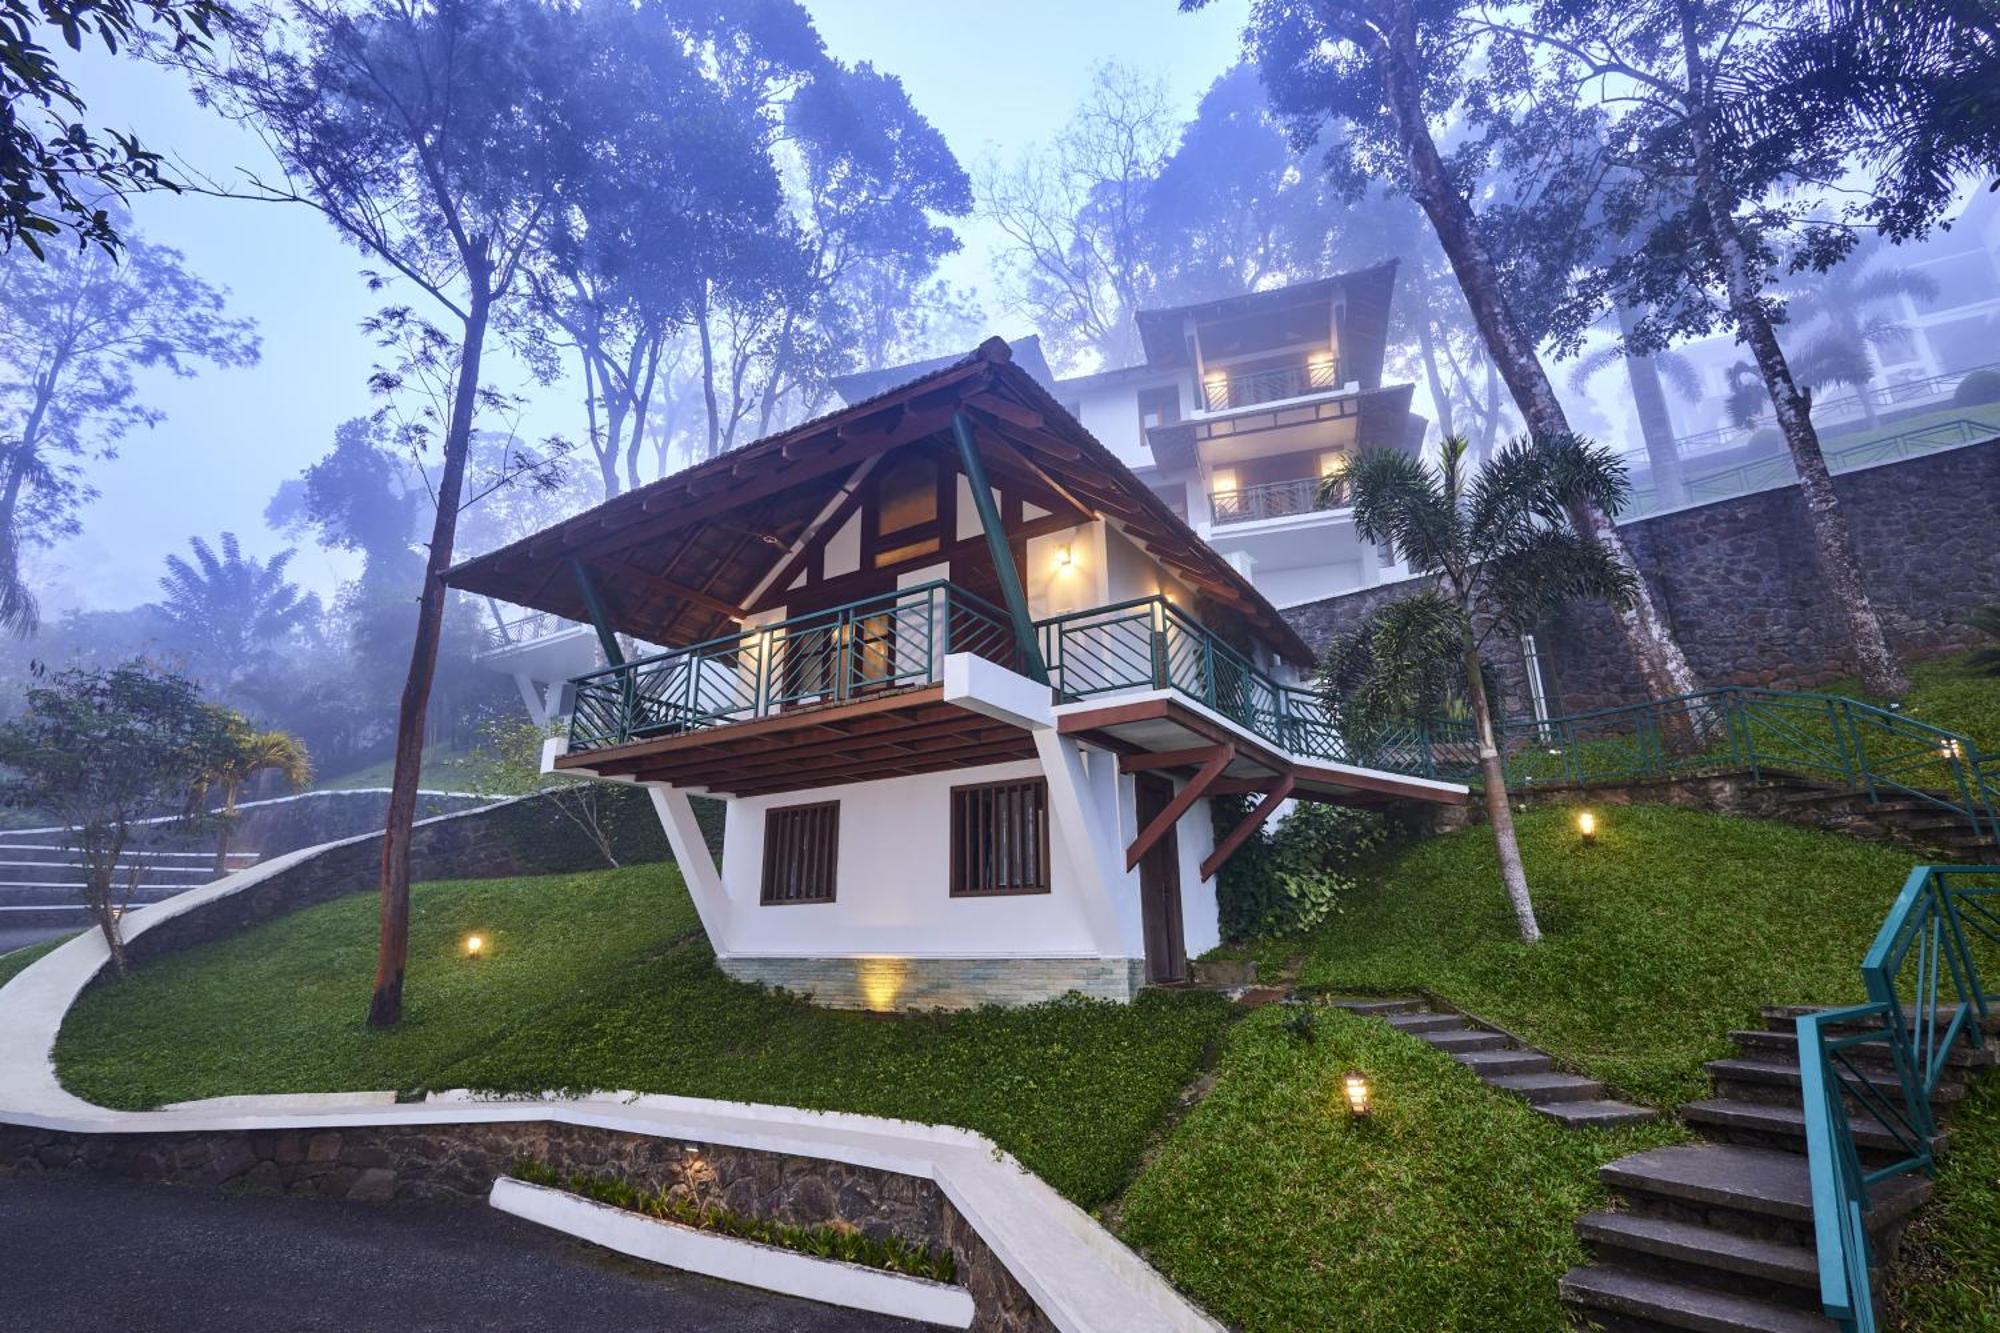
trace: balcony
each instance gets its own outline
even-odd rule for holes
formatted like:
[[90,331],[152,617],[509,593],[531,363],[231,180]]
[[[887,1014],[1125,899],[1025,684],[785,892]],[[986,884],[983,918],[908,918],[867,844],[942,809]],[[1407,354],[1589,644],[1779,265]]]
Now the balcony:
[[1352,503],[1345,478],[1308,477],[1236,489],[1210,492],[1212,523],[1224,525],[1295,516],[1342,508]]
[[[595,671],[577,679],[569,742],[572,755],[698,732],[942,683],[945,655],[969,652],[1012,670],[1019,667],[1007,614],[953,584],[936,582]],[[1035,627],[1057,696],[1071,701],[1131,690],[1173,690],[1298,756],[1353,762],[1312,691],[1280,684],[1178,607],[1156,596],[1046,619]]]
[[642,658],[577,677],[569,740],[571,755],[861,700],[901,689],[940,684],[946,654],[972,653],[1012,669],[1017,661],[1007,614],[953,584],[934,582]]
[[1331,359],[1318,359],[1295,365],[1230,373],[1218,370],[1209,372],[1202,385],[1203,408],[1208,412],[1215,413],[1329,392],[1340,388],[1345,382],[1339,361]]

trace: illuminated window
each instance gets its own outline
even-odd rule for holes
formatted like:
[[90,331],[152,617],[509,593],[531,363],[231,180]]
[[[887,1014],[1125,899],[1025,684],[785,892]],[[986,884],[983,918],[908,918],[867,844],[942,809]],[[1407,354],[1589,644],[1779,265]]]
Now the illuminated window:
[[938,516],[937,499],[937,468],[932,460],[919,456],[899,461],[883,471],[878,490],[878,531],[885,535],[936,522]]

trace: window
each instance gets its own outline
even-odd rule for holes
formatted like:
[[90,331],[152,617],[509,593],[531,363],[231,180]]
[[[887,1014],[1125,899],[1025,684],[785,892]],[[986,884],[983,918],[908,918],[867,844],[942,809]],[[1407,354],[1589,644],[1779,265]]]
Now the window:
[[1141,421],[1142,431],[1158,426],[1175,424],[1180,420],[1178,386],[1170,384],[1141,390],[1138,395],[1138,405]]
[[983,896],[1050,892],[1047,787],[1042,778],[953,788],[951,792],[951,895],[956,896]]
[[935,461],[920,455],[902,459],[885,469],[878,483],[876,526],[877,541],[872,565],[879,570],[940,550],[938,472]]
[[839,814],[839,802],[773,808],[766,812],[761,902],[766,905],[831,902],[835,900]]

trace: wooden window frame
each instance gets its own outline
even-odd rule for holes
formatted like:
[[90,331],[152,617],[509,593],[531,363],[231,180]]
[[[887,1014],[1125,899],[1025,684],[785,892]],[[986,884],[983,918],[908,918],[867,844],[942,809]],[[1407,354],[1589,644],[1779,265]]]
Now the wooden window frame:
[[[759,906],[797,906],[831,904],[837,900],[840,817],[840,801],[830,801],[770,807],[764,811],[762,867]],[[796,852],[814,858],[816,871],[823,871],[825,878],[825,896],[773,897],[773,876],[781,851]],[[787,837],[778,826],[795,820],[803,823],[822,813],[827,815],[823,847],[809,848],[804,840],[815,835],[810,827]]]
[[[950,898],[980,899],[1051,894],[1053,886],[1049,805],[1046,777],[1030,777],[962,785],[950,788],[948,820],[948,856],[950,863]],[[967,798],[976,793],[998,791],[1005,789],[1033,793],[1034,807],[1041,817],[1035,821],[1038,882],[1030,885],[999,888],[968,887],[966,881],[971,858],[969,850],[963,846],[962,820]]]

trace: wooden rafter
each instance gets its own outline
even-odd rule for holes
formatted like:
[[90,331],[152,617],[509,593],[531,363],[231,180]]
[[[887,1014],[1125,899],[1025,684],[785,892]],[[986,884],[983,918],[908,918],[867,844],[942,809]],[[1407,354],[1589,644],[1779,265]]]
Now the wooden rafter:
[[1282,776],[1201,864],[1200,876],[1203,881],[1211,879],[1219,869],[1271,816],[1291,794],[1296,785],[1296,777],[1289,773]]
[[1138,835],[1126,851],[1126,867],[1128,871],[1137,866],[1146,853],[1177,823],[1180,818],[1207,790],[1235,758],[1235,746],[1225,743],[1210,747],[1208,758],[1192,778],[1185,783],[1168,803]]

